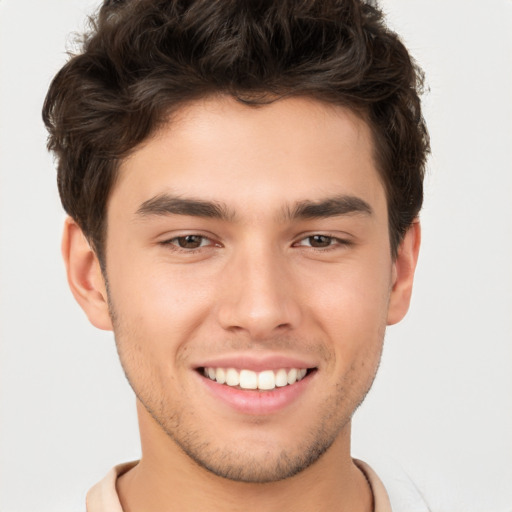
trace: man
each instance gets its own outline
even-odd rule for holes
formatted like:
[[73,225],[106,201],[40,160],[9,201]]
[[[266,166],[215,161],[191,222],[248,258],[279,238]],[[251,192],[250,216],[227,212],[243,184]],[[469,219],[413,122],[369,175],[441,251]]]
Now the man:
[[356,1],[238,1],[130,0],[105,2],[80,54],[73,57],[53,79],[42,114],[50,133],[49,146],[58,157],[58,181],[62,202],[68,214],[62,247],[71,291],[95,327],[114,331],[121,364],[136,395],[142,448],[141,461],[118,466],[88,494],[88,511],[297,510],[389,511],[390,503],[381,481],[369,466],[350,457],[350,419],[372,384],[380,359],[386,326],[401,321],[408,308],[420,240],[418,216],[422,201],[422,183],[428,140],[418,97],[422,75],[397,37],[385,27],[377,7]]

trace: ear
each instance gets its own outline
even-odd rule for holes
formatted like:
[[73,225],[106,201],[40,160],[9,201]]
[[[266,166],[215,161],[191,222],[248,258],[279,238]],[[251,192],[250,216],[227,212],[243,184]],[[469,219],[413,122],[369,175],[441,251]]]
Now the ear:
[[421,239],[421,230],[419,220],[416,219],[408,229],[399,247],[397,257],[393,264],[393,284],[391,292],[388,311],[387,324],[392,325],[397,323],[402,320],[408,310],[411,298],[414,275],[418,257]]
[[82,231],[73,219],[68,217],[65,223],[62,241],[62,254],[66,267],[68,283],[75,298],[86,314],[92,324],[98,328],[105,330],[113,330],[109,313],[108,302],[105,283],[97,256],[90,246]]

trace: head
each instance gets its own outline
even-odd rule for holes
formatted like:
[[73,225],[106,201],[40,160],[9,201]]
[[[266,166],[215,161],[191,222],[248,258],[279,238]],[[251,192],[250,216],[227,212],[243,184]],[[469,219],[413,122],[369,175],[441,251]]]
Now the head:
[[[408,308],[420,234],[415,221],[422,203],[422,179],[428,140],[417,97],[422,77],[398,38],[385,27],[377,7],[354,1],[199,1],[135,0],[105,3],[84,42],[83,53],[73,57],[55,77],[45,102],[44,117],[50,132],[50,146],[58,157],[59,186],[63,204],[72,219],[67,225],[64,246],[71,289],[95,326],[114,330],[123,368],[138,398],[141,426],[151,446],[179,447],[181,453],[217,475],[250,483],[280,480],[310,467],[334,446],[345,452],[351,416],[371,386],[380,358],[385,326],[400,320]],[[261,381],[260,391],[249,391],[224,383],[231,368],[243,389]]]

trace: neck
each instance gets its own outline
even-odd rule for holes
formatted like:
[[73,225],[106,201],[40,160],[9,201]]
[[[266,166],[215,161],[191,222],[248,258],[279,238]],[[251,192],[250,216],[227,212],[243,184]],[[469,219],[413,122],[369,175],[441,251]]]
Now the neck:
[[141,430],[142,458],[138,465],[117,480],[117,489],[124,512],[175,511],[190,512],[199,510],[206,512],[222,510],[227,512],[243,510],[249,512],[265,510],[269,512],[325,510],[331,511],[371,512],[373,505],[373,500],[369,486],[364,476],[354,464],[350,456],[350,425],[348,424],[328,450],[312,465],[291,478],[269,483],[253,483],[237,482],[217,476],[195,463],[161,429],[139,406],[139,418]]

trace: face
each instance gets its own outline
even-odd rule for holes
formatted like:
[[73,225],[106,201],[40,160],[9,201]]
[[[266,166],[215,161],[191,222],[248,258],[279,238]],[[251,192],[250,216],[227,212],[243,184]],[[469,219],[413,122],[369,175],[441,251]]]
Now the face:
[[109,202],[106,266],[110,312],[123,368],[143,408],[170,442],[213,473],[236,480],[265,482],[283,479],[309,466],[349,433],[350,417],[367,392],[378,367],[397,269],[391,257],[385,193],[373,160],[370,131],[365,123],[348,110],[306,99],[285,99],[263,107],[249,107],[224,97],[193,103],[124,161]]

